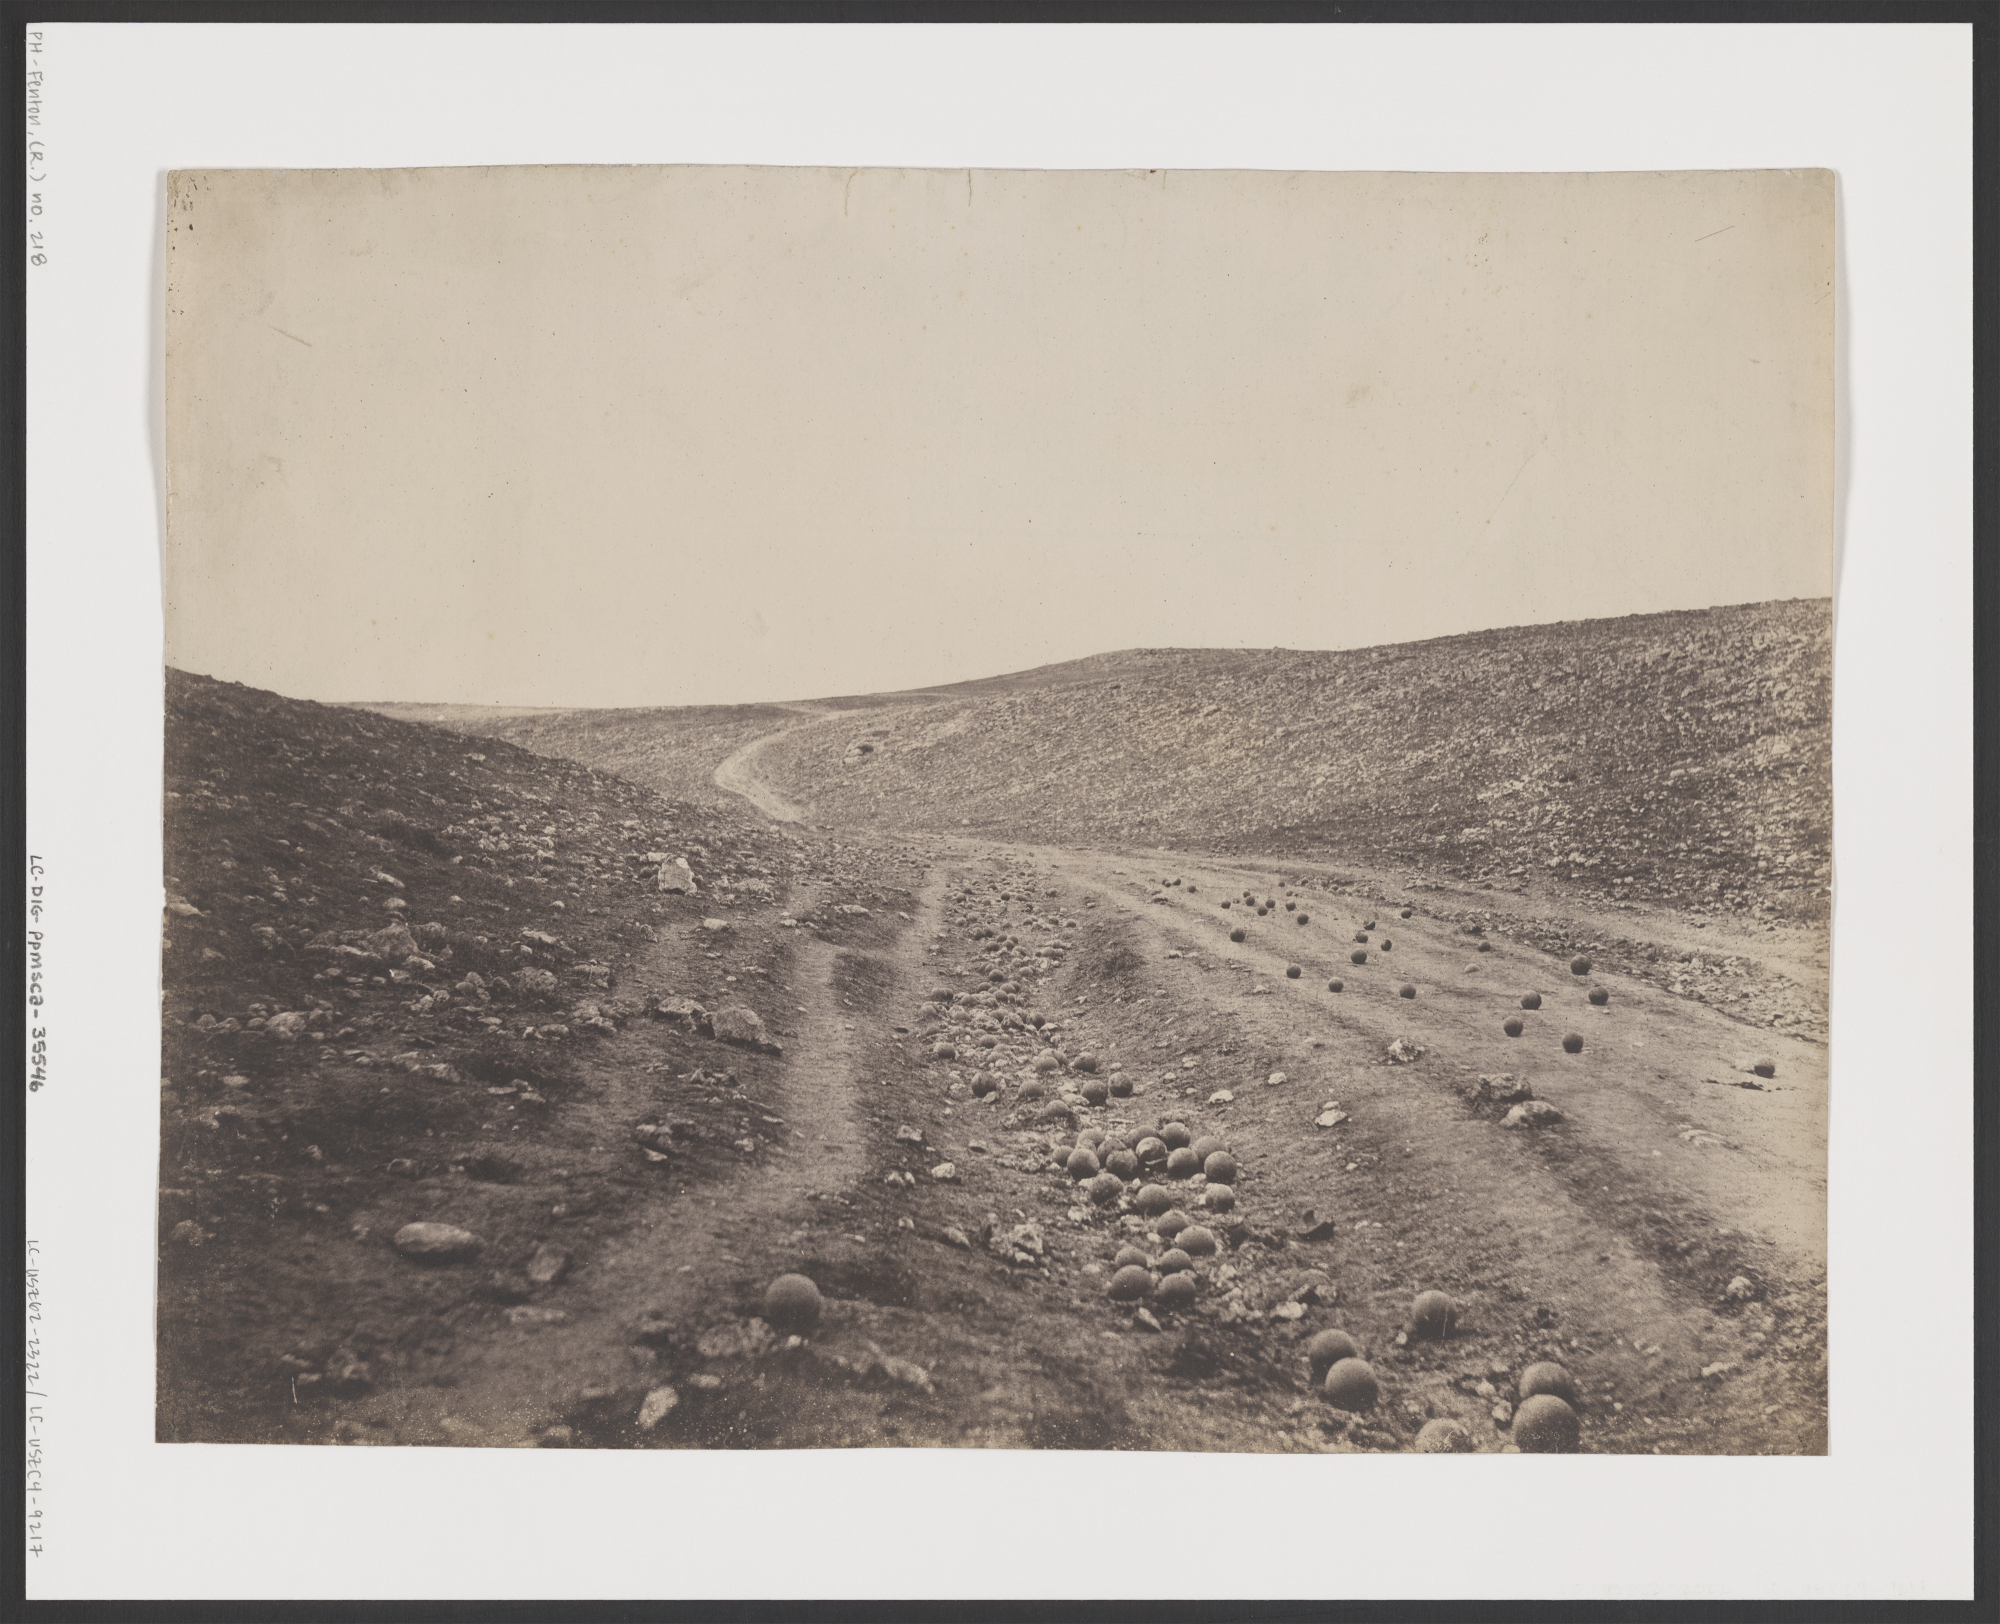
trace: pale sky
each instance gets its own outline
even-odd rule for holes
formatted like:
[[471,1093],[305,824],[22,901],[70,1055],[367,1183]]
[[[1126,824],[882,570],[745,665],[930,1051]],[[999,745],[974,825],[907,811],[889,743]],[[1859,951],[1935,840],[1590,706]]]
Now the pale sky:
[[176,176],[168,221],[169,663],[305,698],[644,706],[798,698],[948,683],[1130,646],[1353,647],[1499,626],[1831,593],[1833,177],[1826,171],[1547,176],[669,168],[204,172]]

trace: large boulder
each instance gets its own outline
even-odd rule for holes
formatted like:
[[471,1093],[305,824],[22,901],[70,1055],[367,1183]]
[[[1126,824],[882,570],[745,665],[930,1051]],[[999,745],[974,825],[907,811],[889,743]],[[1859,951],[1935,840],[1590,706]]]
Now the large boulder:
[[739,1006],[718,1011],[712,1017],[713,1036],[719,1041],[774,1055],[782,1053],[782,1046],[771,1038],[761,1018],[746,1007]]
[[553,1000],[557,991],[557,979],[553,973],[539,968],[527,967],[514,972],[512,983],[518,995],[523,999],[540,1000]]

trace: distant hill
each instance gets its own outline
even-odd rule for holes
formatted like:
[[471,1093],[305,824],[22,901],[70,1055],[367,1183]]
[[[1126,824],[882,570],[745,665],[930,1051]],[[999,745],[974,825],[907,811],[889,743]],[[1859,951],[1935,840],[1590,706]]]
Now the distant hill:
[[1064,843],[1122,842],[1410,865],[1497,879],[1557,876],[1609,896],[1710,904],[1753,898],[1798,914],[1820,910],[1830,873],[1831,605],[1823,599],[1520,628],[1345,652],[1135,650],[1098,661],[1090,679],[814,723],[765,751],[764,772],[818,821],[946,830]]
[[760,770],[817,822],[1067,843],[1128,844],[1356,861],[1514,883],[1551,880],[1591,895],[1824,916],[1830,873],[1831,602],[1795,601],[1502,629],[1352,651],[1134,649],[936,689],[778,705],[469,716],[449,724],[621,773],[683,801],[713,800],[713,767],[754,737],[790,729],[760,756]]

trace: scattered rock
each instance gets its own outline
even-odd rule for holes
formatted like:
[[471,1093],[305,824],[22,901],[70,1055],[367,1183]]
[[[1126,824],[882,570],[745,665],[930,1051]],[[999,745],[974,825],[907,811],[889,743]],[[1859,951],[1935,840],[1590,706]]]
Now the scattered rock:
[[1564,1114],[1546,1101],[1530,1099],[1512,1107],[1501,1121],[1501,1126],[1508,1129],[1545,1127],[1564,1120]]
[[476,1255],[484,1245],[478,1237],[466,1230],[447,1224],[432,1222],[417,1222],[403,1226],[394,1236],[393,1245],[399,1253],[414,1260],[439,1264],[463,1261]]
[[307,1031],[308,1017],[302,1012],[290,1011],[271,1016],[263,1026],[266,1034],[282,1042],[295,1043]]
[[637,1425],[641,1431],[651,1431],[679,1404],[679,1396],[671,1386],[662,1386],[647,1393],[637,1416]]
[[1412,1447],[1417,1453],[1474,1453],[1474,1440],[1471,1433],[1462,1422],[1452,1418],[1438,1418],[1427,1421],[1419,1431]]
[[538,1246],[528,1261],[525,1271],[528,1279],[537,1286],[550,1286],[560,1280],[568,1270],[571,1259],[568,1253],[552,1243],[545,1242]]
[[712,1018],[713,1035],[719,1041],[773,1055],[782,1054],[782,1046],[770,1037],[762,1019],[747,1007],[738,1006],[717,1011]]
[[1481,1074],[1467,1092],[1467,1097],[1474,1103],[1508,1104],[1534,1099],[1532,1085],[1515,1078],[1511,1073],[1491,1076]]

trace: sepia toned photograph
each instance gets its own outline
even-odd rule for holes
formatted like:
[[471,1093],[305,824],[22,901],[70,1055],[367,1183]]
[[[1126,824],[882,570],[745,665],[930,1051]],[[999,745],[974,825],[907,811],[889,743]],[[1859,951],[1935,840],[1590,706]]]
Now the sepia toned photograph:
[[1827,1162],[1835,536],[1835,182],[1829,170],[1497,174],[607,166],[377,170],[178,170],[165,184],[164,838],[155,1437],[162,1443],[773,1450],[842,1448],[1751,1456],[1828,1454]]

